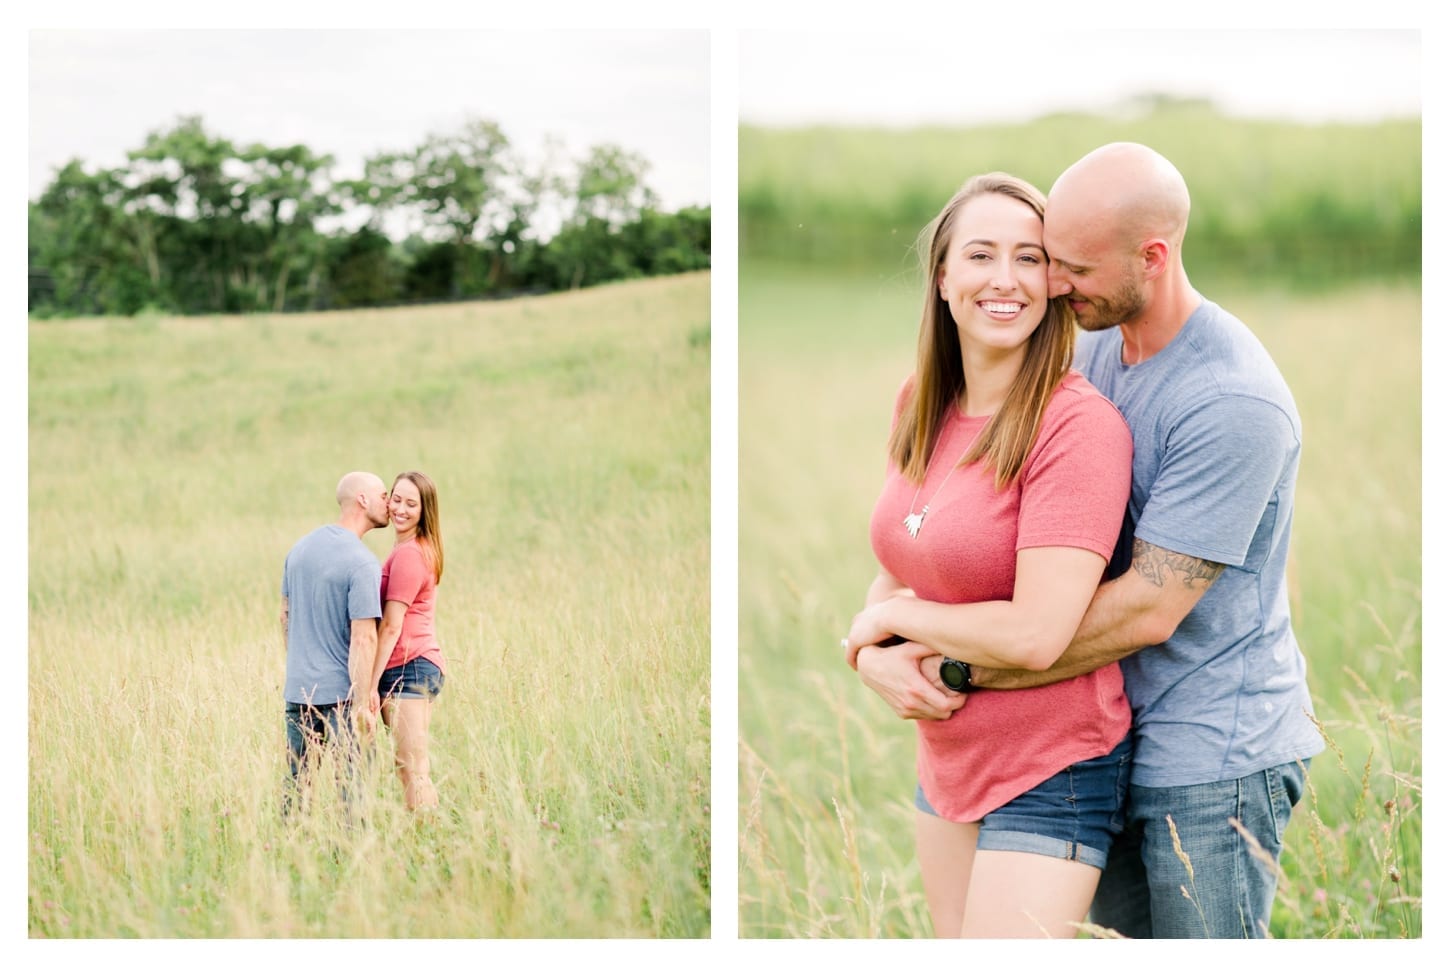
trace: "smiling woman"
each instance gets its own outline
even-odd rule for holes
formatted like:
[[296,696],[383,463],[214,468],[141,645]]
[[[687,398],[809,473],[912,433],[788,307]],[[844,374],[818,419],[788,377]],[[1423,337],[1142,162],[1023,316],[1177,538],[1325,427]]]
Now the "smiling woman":
[[1113,835],[1122,823],[1130,712],[1116,663],[1040,689],[973,693],[971,666],[1045,669],[1066,649],[1112,556],[1128,495],[1132,439],[1116,410],[1079,375],[1069,371],[1076,329],[1063,301],[1048,298],[1042,193],[1021,179],[997,172],[972,178],[921,235],[926,288],[915,373],[901,386],[889,448],[892,463],[870,523],[871,545],[881,567],[844,642],[847,662],[900,716],[918,720],[916,851],[937,936],[1073,936],[1085,918]]
[[400,473],[393,484],[388,507],[395,530],[395,544],[382,569],[381,583],[382,617],[373,676],[373,698],[379,703],[384,723],[393,730],[396,766],[408,810],[432,809],[438,806],[438,796],[431,779],[428,746],[432,704],[442,690],[447,666],[434,632],[434,609],[437,587],[442,578],[444,557],[436,487],[430,478],[418,471]]

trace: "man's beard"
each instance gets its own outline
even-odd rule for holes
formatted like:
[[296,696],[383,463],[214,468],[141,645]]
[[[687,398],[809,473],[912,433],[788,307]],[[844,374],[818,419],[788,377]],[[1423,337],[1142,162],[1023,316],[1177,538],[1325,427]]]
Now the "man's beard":
[[1106,298],[1085,300],[1088,304],[1086,309],[1078,313],[1077,320],[1079,326],[1086,331],[1099,331],[1111,328],[1137,317],[1146,306],[1147,301],[1142,290],[1136,286],[1132,279],[1128,279],[1114,292]]

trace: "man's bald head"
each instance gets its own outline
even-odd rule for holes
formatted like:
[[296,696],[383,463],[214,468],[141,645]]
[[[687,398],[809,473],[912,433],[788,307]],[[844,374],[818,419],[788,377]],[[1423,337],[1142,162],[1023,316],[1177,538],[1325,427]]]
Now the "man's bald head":
[[371,529],[385,526],[389,519],[388,493],[386,484],[375,474],[364,471],[354,471],[346,474],[339,480],[336,495],[340,510],[339,523],[361,536]]
[[1058,178],[1049,195],[1046,219],[1054,234],[1109,229],[1116,243],[1134,246],[1148,238],[1162,238],[1180,253],[1188,221],[1190,201],[1186,183],[1174,165],[1157,152],[1139,143],[1119,142],[1098,147],[1071,166]]
[[1117,142],[1095,149],[1063,172],[1051,189],[1045,209],[1043,240],[1049,256],[1049,293],[1067,298],[1082,330],[1100,331],[1117,326],[1131,327],[1135,335],[1135,359],[1141,359],[1166,345],[1201,300],[1190,284],[1183,263],[1183,246],[1189,215],[1189,194],[1182,176],[1168,159],[1142,144]]
[[361,494],[370,496],[378,491],[387,489],[381,478],[374,474],[363,471],[353,471],[344,475],[340,480],[337,486],[336,497],[339,508],[355,501],[356,497]]

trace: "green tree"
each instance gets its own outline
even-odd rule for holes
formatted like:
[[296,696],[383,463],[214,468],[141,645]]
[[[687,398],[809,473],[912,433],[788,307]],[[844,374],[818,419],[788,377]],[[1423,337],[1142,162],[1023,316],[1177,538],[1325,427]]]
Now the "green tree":
[[567,214],[562,228],[547,246],[552,286],[573,289],[606,281],[643,274],[620,234],[625,226],[639,221],[644,212],[652,211],[657,201],[654,192],[643,183],[649,164],[639,155],[610,144],[593,146],[584,158],[578,161],[565,185]]
[[327,240],[327,277],[315,301],[328,308],[341,309],[390,303],[399,299],[402,272],[398,256],[392,243],[384,234],[369,226],[365,226],[356,232]]
[[[134,313],[151,306],[174,312],[281,311],[302,306],[353,306],[408,299],[436,299],[522,289],[579,287],[634,276],[708,266],[709,212],[696,209],[672,215],[655,212],[656,197],[643,180],[649,168],[643,157],[614,145],[595,146],[580,160],[565,162],[559,141],[547,140],[542,158],[526,164],[496,123],[474,119],[453,133],[429,135],[416,149],[368,158],[364,178],[343,183],[332,178],[332,158],[300,144],[280,147],[255,144],[242,148],[207,131],[199,116],[181,116],[171,127],[150,132],[120,169],[88,173],[78,161],[64,167],[29,210],[30,308],[33,314]],[[367,226],[351,232],[323,231],[327,221],[368,210]],[[396,213],[411,221],[415,233],[399,246],[382,229]]]
[[140,265],[134,231],[121,204],[123,189],[114,171],[86,172],[79,161],[73,160],[58,171],[54,180],[31,207],[29,225],[32,275],[48,279],[46,303],[62,313],[133,313],[149,302],[154,294]]
[[467,265],[467,249],[484,239],[494,220],[508,213],[501,186],[510,170],[509,140],[495,122],[471,119],[456,133],[432,133],[415,150],[379,154],[366,161],[363,200],[381,210],[400,210],[413,214],[421,224],[422,234],[431,241],[447,241],[454,246],[453,276],[450,286],[453,295],[460,295]]
[[591,218],[597,219],[616,230],[639,219],[642,212],[655,209],[658,203],[657,195],[644,183],[650,164],[640,155],[611,144],[593,146],[576,168],[574,187],[576,223],[581,223]]
[[316,230],[316,220],[341,213],[341,202],[327,173],[333,162],[331,155],[315,155],[303,144],[274,149],[257,143],[242,152],[239,159],[246,167],[239,180],[245,205],[244,219],[262,229],[264,247],[252,264],[265,272],[265,279],[254,286],[263,300],[270,280],[272,311],[280,312],[286,307],[290,274],[297,268],[306,274],[306,287],[315,296],[324,270],[327,246]]
[[157,242],[173,253],[173,282],[176,297],[184,310],[235,311],[256,305],[255,293],[247,299],[245,262],[248,248],[260,245],[260,234],[242,221],[249,204],[239,177],[237,151],[230,141],[207,134],[199,117],[182,117],[171,130],[150,132],[142,148],[129,153],[129,199],[133,211],[150,210],[168,218],[160,222],[173,230]]

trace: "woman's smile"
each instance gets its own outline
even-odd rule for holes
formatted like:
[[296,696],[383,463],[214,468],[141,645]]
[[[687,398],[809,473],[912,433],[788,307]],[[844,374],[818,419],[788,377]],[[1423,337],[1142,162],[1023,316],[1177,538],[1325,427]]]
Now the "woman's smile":
[[991,317],[1005,321],[1009,321],[1015,318],[1025,307],[1025,303],[1013,301],[984,301],[977,302],[978,306]]

